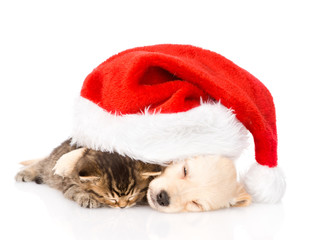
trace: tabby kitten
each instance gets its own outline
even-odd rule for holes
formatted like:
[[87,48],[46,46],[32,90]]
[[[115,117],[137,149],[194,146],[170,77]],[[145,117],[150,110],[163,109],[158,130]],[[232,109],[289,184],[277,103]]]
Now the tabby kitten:
[[[118,208],[124,208],[133,206],[137,203],[147,203],[146,194],[150,181],[163,170],[160,165],[144,163],[138,160],[133,160],[115,153],[102,152],[89,149],[80,149],[75,146],[70,144],[71,138],[56,148],[47,158],[41,160],[21,163],[28,166],[19,172],[15,177],[16,181],[22,182],[34,181],[39,184],[44,183],[63,192],[64,196],[77,202],[80,206],[90,208],[96,208],[104,206],[108,206]],[[75,152],[82,151],[75,162],[70,173],[64,177],[55,174],[53,169],[58,160],[65,154],[70,154]]]

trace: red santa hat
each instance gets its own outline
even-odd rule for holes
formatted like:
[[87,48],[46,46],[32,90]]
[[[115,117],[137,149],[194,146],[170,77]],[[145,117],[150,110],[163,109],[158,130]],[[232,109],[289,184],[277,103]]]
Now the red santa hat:
[[229,60],[220,55],[210,51],[187,45],[173,45],[167,44],[135,48],[120,53],[110,58],[101,64],[90,73],[85,80],[78,100],[76,104],[75,119],[72,137],[73,143],[98,150],[114,152],[147,162],[163,164],[168,162],[181,160],[191,156],[204,155],[223,155],[235,160],[247,146],[247,140],[248,130],[254,137],[256,162],[244,177],[244,183],[248,191],[257,202],[278,202],[284,193],[285,183],[281,170],[277,166],[277,136],[275,110],[272,96],[264,85],[252,75]]

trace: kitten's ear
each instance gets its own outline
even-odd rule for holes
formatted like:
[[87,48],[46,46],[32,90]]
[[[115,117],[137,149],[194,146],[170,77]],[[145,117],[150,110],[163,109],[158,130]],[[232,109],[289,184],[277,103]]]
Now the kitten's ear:
[[237,196],[232,200],[230,204],[234,207],[244,207],[250,205],[252,201],[252,197],[247,193],[243,186],[239,183],[238,182],[237,191]]
[[54,170],[54,174],[64,177],[69,177],[72,172],[77,162],[83,155],[86,150],[86,148],[80,148],[75,150],[74,150],[67,153],[61,156],[56,163],[53,169]]
[[100,177],[94,176],[79,176],[79,178],[82,184],[83,183],[88,183],[86,182],[94,183],[100,180]]
[[142,177],[146,179],[150,177],[155,177],[161,175],[162,171],[157,171],[155,172],[145,172],[141,174]]

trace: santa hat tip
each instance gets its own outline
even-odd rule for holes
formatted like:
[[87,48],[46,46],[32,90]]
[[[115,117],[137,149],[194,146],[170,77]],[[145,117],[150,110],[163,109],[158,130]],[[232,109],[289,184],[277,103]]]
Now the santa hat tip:
[[282,198],[284,194],[286,186],[285,179],[284,175],[282,171],[279,167],[270,167],[261,165],[257,163],[253,163],[253,164],[246,173],[246,174],[242,176],[242,181],[248,193],[252,196],[253,202],[260,203],[278,203]]

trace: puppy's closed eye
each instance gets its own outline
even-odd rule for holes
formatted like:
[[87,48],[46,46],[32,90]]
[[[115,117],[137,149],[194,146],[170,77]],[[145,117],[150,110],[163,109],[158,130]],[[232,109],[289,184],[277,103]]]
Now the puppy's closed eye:
[[186,178],[188,175],[188,166],[185,164],[182,169],[182,178]]
[[184,177],[188,176],[187,175],[187,169],[185,165],[183,168]]

